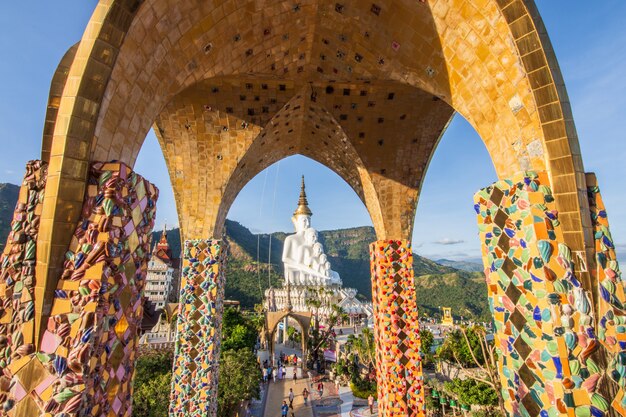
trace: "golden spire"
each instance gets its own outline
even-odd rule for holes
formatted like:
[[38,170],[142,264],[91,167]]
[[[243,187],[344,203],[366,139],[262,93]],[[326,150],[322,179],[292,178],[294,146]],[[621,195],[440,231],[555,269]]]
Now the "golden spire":
[[311,217],[312,213],[308,206],[308,203],[306,195],[305,188],[304,176],[302,176],[301,189],[298,203],[298,207],[294,213],[294,216],[299,215],[307,215]]

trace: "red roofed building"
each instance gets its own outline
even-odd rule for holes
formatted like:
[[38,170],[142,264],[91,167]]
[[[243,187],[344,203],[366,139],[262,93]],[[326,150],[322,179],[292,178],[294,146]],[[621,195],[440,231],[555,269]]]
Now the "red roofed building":
[[178,272],[178,266],[179,260],[173,257],[166,235],[165,227],[159,241],[155,246],[148,266],[144,296],[154,304],[156,310],[163,309],[168,302],[176,295],[172,292],[177,291],[176,287]]

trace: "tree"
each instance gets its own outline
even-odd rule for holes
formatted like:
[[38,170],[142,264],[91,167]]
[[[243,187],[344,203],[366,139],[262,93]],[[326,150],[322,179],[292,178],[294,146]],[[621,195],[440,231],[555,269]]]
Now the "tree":
[[172,350],[166,350],[156,351],[147,352],[139,357],[136,362],[135,371],[133,382],[134,389],[133,394],[133,417],[167,417],[170,397],[169,394],[171,385],[173,354]]
[[456,397],[462,404],[489,406],[494,406],[498,405],[498,396],[492,386],[486,383],[475,380],[470,378],[463,380],[456,378],[451,381],[443,383],[446,390],[456,396]]
[[227,350],[222,352],[220,360],[219,369],[218,402],[218,415],[223,416],[231,416],[237,408],[241,401],[248,400],[252,398],[258,398],[260,392],[259,381],[261,374],[256,357],[250,349],[245,348],[236,350]]
[[[311,332],[311,336],[309,340],[309,354],[313,362],[316,363],[320,356],[320,350],[324,348],[332,333],[335,326],[348,318],[342,308],[334,304],[330,304],[330,297],[326,296],[326,292],[323,288],[318,290],[309,289],[310,296],[307,300],[307,305],[314,310],[314,326]],[[330,312],[329,316],[324,319],[325,329],[321,332],[320,325],[319,309],[324,306],[329,308]]]
[[503,413],[505,409],[501,383],[498,369],[495,343],[489,343],[486,338],[486,330],[480,326],[474,326],[470,328],[461,327],[451,334],[438,351],[438,355],[447,359],[451,355],[453,362],[457,363],[461,368],[471,366],[479,368],[481,372],[481,377],[476,373],[472,374],[471,378],[492,388],[497,396],[499,408]]
[[248,348],[253,349],[256,343],[258,334],[254,323],[243,315],[240,311],[234,308],[228,308],[224,310],[222,326],[222,349],[224,350]]
[[353,354],[357,356],[362,364],[370,370],[375,364],[375,344],[373,332],[365,327],[359,335],[354,335],[352,334],[348,336],[348,340],[346,344],[346,348],[349,354]]
[[170,400],[171,379],[172,377],[171,371],[166,373],[156,374],[150,379],[140,384],[135,385],[137,386],[133,393],[133,417],[167,417]]
[[431,350],[434,343],[434,336],[430,330],[424,328],[424,329],[420,330],[421,350],[425,357],[429,359],[432,358]]
[[460,328],[449,333],[443,344],[437,351],[438,357],[449,362],[457,363],[465,367],[478,367],[485,363],[480,344],[480,333],[477,326],[468,329]]

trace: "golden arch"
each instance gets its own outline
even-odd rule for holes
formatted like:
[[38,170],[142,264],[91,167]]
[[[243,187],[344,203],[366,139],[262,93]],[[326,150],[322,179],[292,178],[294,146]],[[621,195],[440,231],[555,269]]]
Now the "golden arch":
[[[53,140],[45,139],[41,156],[51,162],[38,249],[38,282],[46,296],[38,301],[38,311],[47,312],[44,300],[54,288],[49,278],[60,272],[62,255],[79,215],[89,161],[118,159],[133,165],[147,131],[154,125],[168,164],[185,239],[220,235],[226,211],[246,179],[278,159],[294,153],[303,153],[334,169],[354,188],[369,210],[379,238],[409,238],[422,178],[437,142],[455,109],[473,125],[486,145],[501,179],[523,170],[548,170],[567,242],[573,251],[582,253],[592,246],[590,228],[582,222],[581,210],[587,212],[582,161],[565,88],[540,17],[532,1],[504,1],[434,0],[424,3],[408,1],[381,1],[373,6],[366,3],[318,1],[295,5],[285,1],[247,2],[237,9],[228,2],[181,1],[174,6],[167,1],[101,0],[80,42],[59,67],[67,74],[55,121],[46,123]],[[209,95],[197,96],[208,89]]]
[[268,343],[268,347],[270,358],[274,358],[274,339],[278,324],[285,318],[293,318],[300,326],[302,331],[301,338],[301,347],[303,354],[302,358],[303,369],[306,370],[306,365],[307,349],[309,338],[309,332],[311,324],[312,314],[308,313],[288,311],[280,311],[276,312],[265,312],[266,326],[266,339]]

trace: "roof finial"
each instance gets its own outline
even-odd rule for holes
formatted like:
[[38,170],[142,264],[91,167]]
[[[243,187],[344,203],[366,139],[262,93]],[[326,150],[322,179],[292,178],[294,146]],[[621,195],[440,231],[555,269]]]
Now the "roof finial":
[[311,210],[309,209],[305,189],[304,174],[302,177],[301,185],[301,189],[298,204],[298,206],[295,212],[294,211],[294,216],[301,214],[311,216],[312,214]]

